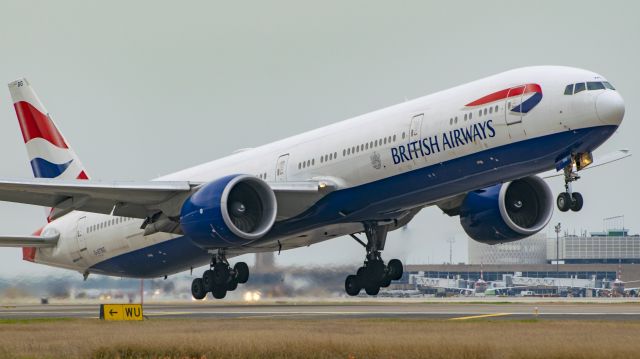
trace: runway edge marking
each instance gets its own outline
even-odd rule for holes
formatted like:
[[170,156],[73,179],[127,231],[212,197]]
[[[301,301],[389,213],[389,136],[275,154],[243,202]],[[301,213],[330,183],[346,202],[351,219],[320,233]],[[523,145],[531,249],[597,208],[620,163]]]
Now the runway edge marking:
[[508,316],[513,314],[511,313],[493,313],[491,314],[475,315],[471,316],[467,316],[451,318],[448,320],[466,320],[473,319],[488,318],[493,317]]

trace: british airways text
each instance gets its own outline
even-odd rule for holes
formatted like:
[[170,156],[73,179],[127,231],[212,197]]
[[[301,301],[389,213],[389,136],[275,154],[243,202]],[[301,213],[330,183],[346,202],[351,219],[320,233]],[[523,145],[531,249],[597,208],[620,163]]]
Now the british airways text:
[[435,135],[410,142],[406,144],[391,148],[391,153],[394,164],[397,164],[437,153],[476,142],[476,141],[494,137],[496,133],[492,125],[492,120],[488,120],[483,122],[470,125],[466,127],[451,130],[440,135]]

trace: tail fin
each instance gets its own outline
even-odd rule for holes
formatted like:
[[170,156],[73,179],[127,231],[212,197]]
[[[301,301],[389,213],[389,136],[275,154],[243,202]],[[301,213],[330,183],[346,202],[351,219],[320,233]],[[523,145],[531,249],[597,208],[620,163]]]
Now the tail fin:
[[34,176],[38,178],[83,179],[88,179],[87,173],[76,154],[69,145],[55,125],[49,114],[26,79],[22,78],[10,83],[9,88],[14,104],[15,109],[29,157]]

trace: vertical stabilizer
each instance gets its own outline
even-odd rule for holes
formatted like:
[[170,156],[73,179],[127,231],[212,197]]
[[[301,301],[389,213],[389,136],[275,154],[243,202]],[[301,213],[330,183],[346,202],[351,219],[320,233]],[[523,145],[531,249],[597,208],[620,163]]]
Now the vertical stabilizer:
[[8,84],[13,101],[34,176],[38,178],[83,179],[88,179],[88,174],[76,154],[55,125],[49,114],[29,83],[26,79],[22,78]]

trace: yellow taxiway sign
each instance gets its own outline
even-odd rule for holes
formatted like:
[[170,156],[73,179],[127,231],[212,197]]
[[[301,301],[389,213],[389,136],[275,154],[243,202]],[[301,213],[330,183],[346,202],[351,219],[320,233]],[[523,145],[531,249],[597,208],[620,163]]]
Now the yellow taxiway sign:
[[100,311],[100,319],[107,320],[111,320],[138,321],[143,320],[143,310],[141,304],[101,304]]

